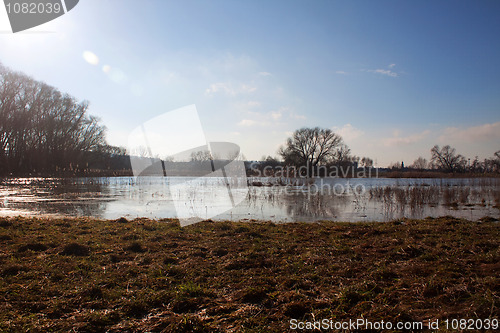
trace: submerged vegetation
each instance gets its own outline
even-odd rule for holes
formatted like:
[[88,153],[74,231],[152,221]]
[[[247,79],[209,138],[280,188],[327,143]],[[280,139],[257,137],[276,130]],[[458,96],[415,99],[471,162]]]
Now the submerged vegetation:
[[441,204],[449,208],[468,207],[473,210],[475,206],[491,206],[494,208],[499,208],[500,189],[496,184],[496,180],[491,180],[491,185],[471,186],[464,186],[460,185],[456,186],[444,185],[437,186],[433,185],[401,186],[392,186],[376,187],[370,188],[368,192],[370,199],[382,202],[386,207],[391,206],[395,206],[403,210],[406,208],[413,210],[425,206],[434,207]]
[[364,317],[371,320],[416,321],[431,319],[474,318],[498,318],[500,299],[500,226],[495,218],[470,221],[448,217],[419,220],[406,219],[385,223],[294,223],[288,224],[225,222],[208,221],[182,228],[176,220],[151,221],[146,219],[107,221],[88,219],[18,218],[0,218],[0,331],[50,331],[111,332],[132,331],[147,332],[267,331],[282,332],[288,329],[290,318],[308,320],[321,319],[346,320]]

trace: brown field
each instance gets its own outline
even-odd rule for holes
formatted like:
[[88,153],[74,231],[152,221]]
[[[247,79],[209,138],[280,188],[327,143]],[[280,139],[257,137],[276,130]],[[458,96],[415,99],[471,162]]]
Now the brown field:
[[17,218],[0,218],[0,331],[153,332],[280,332],[288,331],[290,319],[311,320],[331,319],[335,321],[364,318],[374,321],[425,321],[429,319],[480,318],[498,318],[500,302],[500,224],[493,218],[471,221],[448,217],[419,220],[405,220],[383,223],[308,223],[275,224],[264,222],[204,222],[183,228],[174,220],[153,221],[144,219],[109,221],[90,219]]

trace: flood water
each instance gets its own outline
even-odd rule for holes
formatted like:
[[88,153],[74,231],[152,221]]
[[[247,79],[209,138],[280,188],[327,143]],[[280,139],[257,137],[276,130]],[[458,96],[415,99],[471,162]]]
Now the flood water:
[[201,218],[210,218],[214,220],[262,220],[280,222],[328,220],[337,221],[388,221],[403,217],[416,218],[435,217],[447,215],[475,220],[487,216],[500,218],[500,179],[490,178],[458,179],[398,179],[376,178],[332,179],[296,180],[285,183],[270,178],[248,179],[234,179],[229,182],[218,177],[198,179],[183,177],[148,177],[144,180],[131,177],[115,177],[111,178],[86,178],[68,179],[46,178],[19,178],[0,181],[0,216],[26,215],[31,216],[88,216],[105,219],[146,217],[151,218],[174,218],[193,211]]

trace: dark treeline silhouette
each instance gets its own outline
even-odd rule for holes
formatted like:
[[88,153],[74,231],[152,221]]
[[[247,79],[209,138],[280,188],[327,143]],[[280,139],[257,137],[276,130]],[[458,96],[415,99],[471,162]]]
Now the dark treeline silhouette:
[[98,118],[87,114],[88,105],[87,101],[79,102],[69,94],[64,94],[55,88],[34,79],[22,73],[13,71],[0,64],[0,175],[73,175],[82,174],[91,169],[130,169],[129,163],[125,157],[125,152],[118,148],[107,145],[105,139],[105,127],[100,124]]
[[[492,158],[485,158],[482,162],[477,156],[472,160],[456,152],[456,149],[448,145],[441,147],[436,145],[430,150],[431,156],[429,161],[425,158],[421,156],[416,159],[409,167],[405,167],[403,162],[397,162],[390,165],[386,170],[401,172],[413,172],[420,177],[429,177],[431,173],[447,174],[456,175],[476,175],[480,174],[493,175],[500,173],[500,151],[496,151]],[[408,176],[407,174],[402,176]]]
[[[132,174],[130,159],[125,149],[108,145],[105,139],[105,128],[96,117],[87,114],[88,102],[84,101],[79,102],[73,97],[22,73],[13,71],[0,64],[0,176],[107,176]],[[342,172],[335,175],[352,177],[355,170],[374,167],[373,159],[366,157],[360,158],[353,155],[341,136],[328,129],[314,128],[298,128],[278,151],[282,161],[269,156],[258,163],[245,161],[248,174],[274,175],[273,171],[282,167],[292,166],[299,170],[290,176],[301,176],[303,172],[321,176],[330,175],[332,170]],[[428,172],[463,173],[500,173],[500,150],[491,158],[480,161],[477,157],[472,161],[457,153],[455,149],[449,146],[431,148],[431,161],[419,156],[410,167],[405,167],[403,162],[397,162],[388,168],[378,169],[388,171],[418,171],[420,176],[429,176]],[[164,161],[174,173],[183,174],[212,157],[206,154],[191,155],[191,162]],[[261,172],[265,169],[271,171],[270,174]]]
[[[276,175],[276,169],[280,175],[282,167],[294,166],[299,172],[292,176],[299,176],[304,174],[320,176],[330,175],[342,177],[354,177],[359,169],[376,168],[374,175],[392,177],[430,177],[453,176],[495,175],[500,173],[500,151],[495,152],[493,158],[487,158],[482,161],[476,156],[473,160],[457,153],[455,148],[448,145],[441,147],[436,145],[430,150],[431,156],[430,161],[420,156],[408,167],[402,162],[393,163],[387,168],[374,167],[374,160],[368,157],[361,158],[353,155],[347,145],[343,142],[342,137],[330,130],[316,127],[314,128],[302,128],[295,131],[282,147],[278,151],[282,161],[270,156],[263,156],[259,162],[252,165],[250,175]],[[306,168],[299,168],[306,165]],[[367,175],[372,176],[373,172]]]

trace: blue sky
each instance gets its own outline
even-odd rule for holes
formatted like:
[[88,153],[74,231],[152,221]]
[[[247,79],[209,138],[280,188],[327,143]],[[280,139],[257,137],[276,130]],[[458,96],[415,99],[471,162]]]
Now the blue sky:
[[294,130],[304,126],[318,126],[338,131],[356,155],[373,157],[381,167],[402,160],[408,165],[419,156],[429,158],[431,146],[449,144],[468,157],[490,157],[500,147],[500,2],[496,1],[175,1],[81,0],[77,7],[62,17],[23,33],[11,34],[4,7],[0,9],[0,61],[6,66],[26,73],[90,103],[90,113],[99,116],[108,128],[108,139],[112,144],[125,146],[130,132],[137,126],[162,113],[195,103],[209,141],[229,141],[241,145],[242,153],[249,159],[257,159],[264,155],[275,155],[278,148]]

